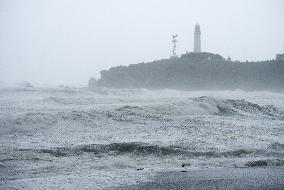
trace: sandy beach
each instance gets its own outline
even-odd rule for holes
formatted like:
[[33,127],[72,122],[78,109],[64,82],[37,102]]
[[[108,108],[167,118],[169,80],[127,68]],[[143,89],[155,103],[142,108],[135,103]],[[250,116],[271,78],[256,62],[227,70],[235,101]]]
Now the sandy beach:
[[284,169],[277,168],[273,169],[259,168],[210,168],[208,169],[191,169],[176,171],[163,172],[158,174],[152,181],[140,183],[136,185],[117,187],[111,189],[119,190],[126,189],[130,190],[137,189],[135,190],[145,189],[149,190],[150,189],[156,190],[175,189],[210,190],[216,189],[237,190],[267,190],[271,189],[276,190],[284,190]]

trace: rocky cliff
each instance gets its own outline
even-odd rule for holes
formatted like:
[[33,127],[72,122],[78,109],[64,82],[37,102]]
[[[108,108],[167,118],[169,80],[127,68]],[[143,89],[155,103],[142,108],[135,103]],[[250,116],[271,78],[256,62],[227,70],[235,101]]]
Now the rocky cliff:
[[203,52],[201,53],[189,53],[182,55],[182,56],[145,63],[134,64],[127,66],[121,66],[113,67],[108,70],[101,71],[101,78],[96,82],[96,86],[116,88],[137,88],[160,89],[169,88],[169,89],[192,90],[227,90],[233,89],[256,90],[284,90],[284,61],[275,61],[277,60],[254,62],[244,62],[232,61],[217,54]]

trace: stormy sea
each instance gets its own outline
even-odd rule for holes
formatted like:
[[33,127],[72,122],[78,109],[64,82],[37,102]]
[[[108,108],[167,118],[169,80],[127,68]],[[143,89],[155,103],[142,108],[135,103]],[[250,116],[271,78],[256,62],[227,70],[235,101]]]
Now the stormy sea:
[[176,171],[209,168],[275,168],[283,171],[284,167],[284,93],[268,91],[249,92],[240,90],[228,91],[192,91],[158,90],[135,89],[129,90],[109,89],[105,88],[98,91],[90,91],[86,88],[66,87],[12,87],[0,89],[0,189],[101,189],[127,186],[152,180],[157,173],[167,171]]

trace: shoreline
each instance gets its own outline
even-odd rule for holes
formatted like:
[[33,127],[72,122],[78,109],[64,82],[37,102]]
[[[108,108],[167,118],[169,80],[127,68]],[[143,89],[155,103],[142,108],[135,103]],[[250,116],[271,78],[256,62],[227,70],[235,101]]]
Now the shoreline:
[[135,185],[123,186],[108,188],[114,190],[130,190],[151,189],[155,190],[174,189],[181,189],[204,190],[219,189],[234,190],[238,189],[247,190],[257,190],[261,189],[265,190],[269,189],[278,190],[284,190],[284,168],[203,168],[201,169],[184,169],[172,171],[159,172],[153,180],[139,183]]

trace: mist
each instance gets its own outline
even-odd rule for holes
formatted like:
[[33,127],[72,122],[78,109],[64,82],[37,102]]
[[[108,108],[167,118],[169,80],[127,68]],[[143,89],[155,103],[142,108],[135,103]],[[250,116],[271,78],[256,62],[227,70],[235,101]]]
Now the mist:
[[177,54],[180,55],[193,50],[193,30],[196,23],[201,25],[202,50],[208,52],[217,53],[225,57],[230,56],[234,60],[247,61],[257,61],[274,59],[276,53],[284,52],[284,14],[283,10],[284,4],[283,0],[253,0],[249,1],[243,0],[236,1],[220,0],[214,1],[206,0],[198,1],[180,0],[176,1],[162,0],[153,1],[149,0],[140,1],[124,0],[117,1],[113,0],[97,1],[85,0],[81,1],[69,0],[56,1],[52,0],[28,0],[24,1],[18,0],[0,0],[0,83],[9,84],[25,81],[34,83],[58,85],[62,84],[75,85],[86,85],[90,77],[100,78],[100,71],[114,66],[134,64],[142,62],[146,62],[170,57],[172,48],[171,39],[171,34],[178,34]]
[[115,0],[0,0],[0,189],[68,189],[72,190],[91,189],[127,190],[132,189],[201,189],[205,190],[218,189],[233,190],[284,189],[284,8],[284,0],[278,0]]

